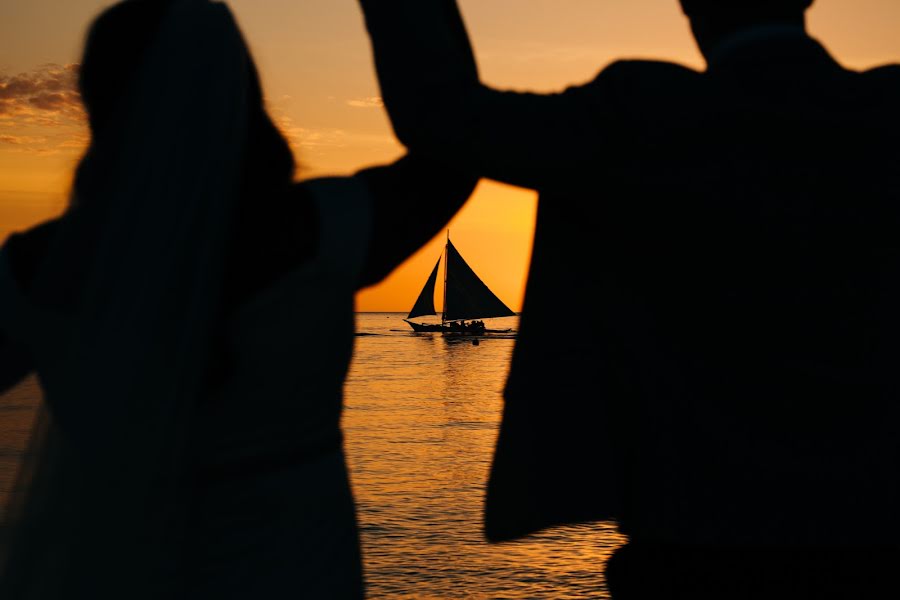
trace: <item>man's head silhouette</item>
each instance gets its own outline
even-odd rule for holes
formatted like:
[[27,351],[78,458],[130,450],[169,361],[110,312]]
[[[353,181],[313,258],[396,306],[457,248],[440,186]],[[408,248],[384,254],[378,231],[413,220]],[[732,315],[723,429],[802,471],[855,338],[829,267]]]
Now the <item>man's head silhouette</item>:
[[684,12],[690,19],[692,29],[701,50],[706,56],[722,41],[734,33],[751,27],[768,24],[781,24],[805,27],[805,11],[813,4],[814,0],[680,0]]

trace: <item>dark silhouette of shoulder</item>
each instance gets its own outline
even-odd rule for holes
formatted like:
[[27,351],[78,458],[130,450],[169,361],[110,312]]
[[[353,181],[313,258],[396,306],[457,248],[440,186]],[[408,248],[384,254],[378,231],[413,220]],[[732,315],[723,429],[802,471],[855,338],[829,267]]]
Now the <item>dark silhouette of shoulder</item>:
[[58,228],[58,221],[52,220],[39,225],[27,231],[11,235],[5,244],[8,255],[13,276],[17,282],[22,288],[26,288],[31,281],[46,253],[50,243]]
[[632,84],[640,87],[635,91],[643,91],[648,93],[663,92],[695,82],[703,73],[680,64],[666,61],[635,59],[624,59],[613,62],[602,71],[598,78],[611,78],[625,85]]

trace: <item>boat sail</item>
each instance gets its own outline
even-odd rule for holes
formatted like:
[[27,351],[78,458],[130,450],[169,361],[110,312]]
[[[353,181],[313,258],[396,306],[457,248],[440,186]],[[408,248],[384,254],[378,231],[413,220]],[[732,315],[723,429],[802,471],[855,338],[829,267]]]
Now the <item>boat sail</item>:
[[432,316],[436,315],[434,304],[434,296],[439,267],[441,262],[441,258],[439,258],[433,270],[419,296],[413,308],[407,318],[411,319],[423,316]]
[[465,322],[488,318],[509,317],[517,314],[493,293],[468,264],[450,240],[449,232],[445,249],[445,270],[444,301],[441,325],[414,323],[410,319],[437,314],[434,305],[434,292],[441,260],[440,257],[426,282],[413,308],[405,320],[416,332],[488,333],[481,321],[469,324]]

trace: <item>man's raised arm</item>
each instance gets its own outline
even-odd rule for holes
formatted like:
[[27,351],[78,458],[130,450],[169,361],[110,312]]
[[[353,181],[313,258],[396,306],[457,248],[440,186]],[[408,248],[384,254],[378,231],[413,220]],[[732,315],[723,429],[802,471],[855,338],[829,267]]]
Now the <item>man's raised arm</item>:
[[480,87],[477,67],[466,30],[455,0],[360,0],[373,46],[375,61],[384,100],[400,141],[410,147],[431,146],[432,138],[446,138],[459,132],[448,119],[460,118],[464,111],[455,108]]
[[603,112],[598,93],[603,86],[573,88],[561,94],[541,95],[497,91],[481,84],[469,39],[455,0],[360,0],[372,42],[383,97],[398,137],[411,151],[439,158],[487,177],[526,187],[536,187],[585,161],[590,154],[588,146],[598,143],[603,132],[595,131],[595,125],[603,121],[598,114]]

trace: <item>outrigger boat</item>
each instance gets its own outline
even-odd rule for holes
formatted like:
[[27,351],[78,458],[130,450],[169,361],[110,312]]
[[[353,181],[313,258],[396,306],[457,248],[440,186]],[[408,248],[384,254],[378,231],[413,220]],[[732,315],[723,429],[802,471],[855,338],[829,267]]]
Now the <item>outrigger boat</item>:
[[441,324],[416,323],[410,320],[425,316],[436,316],[434,297],[439,268],[443,257],[439,257],[416,302],[405,321],[416,332],[425,333],[429,332],[462,335],[479,335],[491,333],[510,333],[513,329],[488,329],[481,319],[517,316],[514,312],[496,296],[469,266],[452,243],[448,232],[447,242],[445,248],[444,291],[442,319]]

